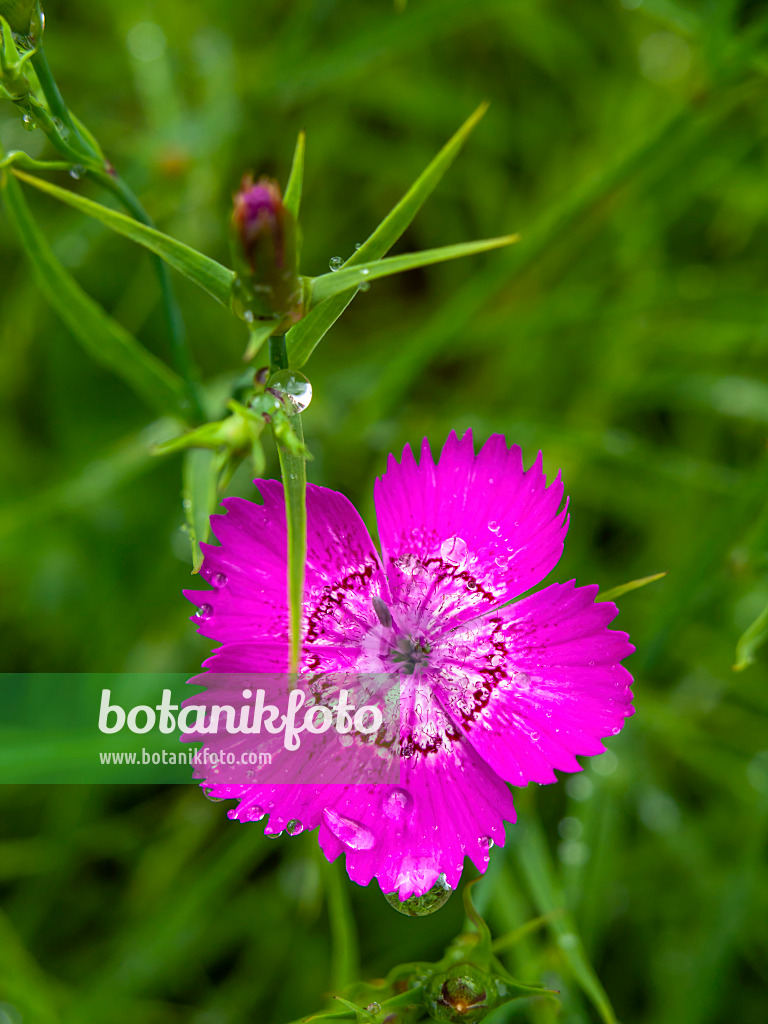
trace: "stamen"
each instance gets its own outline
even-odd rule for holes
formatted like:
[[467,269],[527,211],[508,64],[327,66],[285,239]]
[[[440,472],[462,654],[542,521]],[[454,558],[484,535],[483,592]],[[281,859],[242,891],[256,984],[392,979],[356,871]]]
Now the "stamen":
[[373,608],[382,626],[386,628],[392,628],[393,621],[390,609],[381,598],[373,595],[372,600]]

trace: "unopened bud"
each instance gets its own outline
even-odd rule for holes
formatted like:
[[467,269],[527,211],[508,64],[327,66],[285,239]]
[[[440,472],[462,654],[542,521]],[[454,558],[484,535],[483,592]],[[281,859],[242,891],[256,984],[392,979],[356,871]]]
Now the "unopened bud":
[[483,1019],[498,1002],[498,992],[495,979],[477,966],[469,963],[459,963],[444,973],[432,976],[425,993],[428,1014],[435,1020],[473,1024]]
[[[246,176],[234,198],[232,221],[234,262],[237,275],[233,297],[237,311],[248,320],[276,320],[284,331],[302,316],[302,284],[298,274],[297,229],[294,219],[284,205],[278,183],[263,177],[256,184],[250,176]],[[245,317],[246,312],[253,316]]]
[[21,35],[26,35],[31,32],[33,16],[37,7],[37,0],[0,0],[0,15],[6,19],[13,31]]

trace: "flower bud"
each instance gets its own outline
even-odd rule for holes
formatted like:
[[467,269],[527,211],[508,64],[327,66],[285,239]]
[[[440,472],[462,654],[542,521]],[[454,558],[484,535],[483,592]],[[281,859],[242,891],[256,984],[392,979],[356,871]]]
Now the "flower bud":
[[432,1019],[441,1021],[474,1023],[482,1020],[498,1002],[498,992],[495,979],[477,966],[467,962],[456,964],[444,973],[433,975],[425,991],[425,1000],[428,1013]]
[[234,262],[237,276],[233,298],[239,313],[247,320],[275,320],[280,323],[275,332],[279,334],[302,316],[302,286],[297,267],[297,228],[293,217],[284,205],[278,183],[263,177],[255,184],[250,176],[246,176],[234,198],[232,221]]
[[33,13],[37,6],[36,0],[0,0],[0,15],[6,19],[13,31],[21,35],[26,35],[30,32]]
[[24,73],[24,65],[26,58],[21,55],[17,47],[13,32],[7,20],[0,14],[0,97],[19,103],[26,101],[30,90],[29,83]]

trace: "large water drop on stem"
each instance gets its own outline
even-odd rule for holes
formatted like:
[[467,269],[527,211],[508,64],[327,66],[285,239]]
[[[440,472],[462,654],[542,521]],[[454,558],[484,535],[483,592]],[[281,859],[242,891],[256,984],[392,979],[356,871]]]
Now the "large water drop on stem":
[[303,412],[311,402],[312,396],[312,386],[305,376],[296,370],[281,370],[272,375],[268,382],[267,391],[280,400],[288,414],[292,415]]

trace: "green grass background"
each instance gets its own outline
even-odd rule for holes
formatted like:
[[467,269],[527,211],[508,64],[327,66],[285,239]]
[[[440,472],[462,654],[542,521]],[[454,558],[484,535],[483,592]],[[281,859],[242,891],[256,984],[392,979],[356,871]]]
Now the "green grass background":
[[[743,673],[733,673],[735,641],[768,601],[768,382],[768,18],[763,4],[725,0],[412,0],[400,11],[387,0],[133,0],[47,4],[46,50],[62,90],[165,230],[227,262],[230,195],[246,169],[286,176],[297,130],[307,128],[303,267],[314,275],[361,242],[457,126],[485,98],[490,112],[398,248],[404,251],[520,230],[524,240],[514,249],[377,282],[354,302],[305,367],[316,392],[303,424],[312,453],[309,479],[348,493],[373,528],[372,484],[390,450],[471,427],[479,440],[498,430],[564,477],[573,519],[565,554],[552,578],[609,586],[666,569],[666,580],[622,598],[618,624],[633,635],[637,715],[580,778],[518,795],[524,817],[539,811],[566,903],[620,1020],[667,1024],[756,1024],[768,1018],[768,882],[765,865],[768,800],[768,703],[764,657]],[[268,843],[257,826],[239,826],[192,787],[0,787],[0,1001],[0,1021],[36,1024],[278,1024],[322,1006],[326,992],[359,961],[361,977],[377,977],[402,960],[436,959],[463,924],[459,898],[431,918],[409,921],[388,908],[375,886],[360,890],[324,867],[311,834]],[[206,651],[179,591],[190,582],[177,459],[148,458],[149,414],[121,381],[95,366],[41,300],[6,221],[0,218],[0,601],[4,671],[195,671]],[[28,198],[61,259],[94,296],[158,355],[168,357],[155,279],[144,252],[46,197]],[[562,989],[563,1010],[534,1005],[497,1018],[573,1024],[598,1019],[576,986],[557,935],[543,931],[515,947],[506,962],[522,979]],[[187,283],[178,281],[194,352],[207,380],[237,368],[246,339],[235,321]],[[477,889],[491,928],[498,936],[538,914],[537,897],[516,856],[494,850],[492,877]],[[3,146],[49,156],[42,134],[22,132],[15,109],[0,105]],[[150,62],[142,56],[142,22],[161,26],[166,49]],[[232,489],[250,493],[245,471]],[[87,182],[72,186],[105,199]]]

